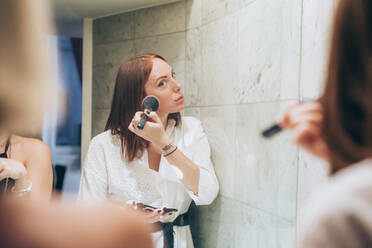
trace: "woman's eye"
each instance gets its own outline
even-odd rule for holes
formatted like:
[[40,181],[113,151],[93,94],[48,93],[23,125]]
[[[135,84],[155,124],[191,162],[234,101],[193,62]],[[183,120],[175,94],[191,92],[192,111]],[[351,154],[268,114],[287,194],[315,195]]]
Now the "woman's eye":
[[166,85],[166,82],[165,81],[161,81],[158,83],[158,87],[161,87]]
[[172,72],[172,77],[175,78],[176,73],[174,72]]

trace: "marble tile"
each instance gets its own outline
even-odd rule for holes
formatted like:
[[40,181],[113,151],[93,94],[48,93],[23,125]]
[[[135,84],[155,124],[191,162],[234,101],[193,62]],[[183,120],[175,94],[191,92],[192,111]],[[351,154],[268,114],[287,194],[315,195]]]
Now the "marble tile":
[[194,28],[199,27],[202,25],[202,4],[203,0],[187,0],[186,3],[186,29],[190,29]]
[[238,10],[239,8],[240,0],[203,0],[202,3],[202,23],[205,24],[214,21],[230,14]]
[[99,65],[110,64],[114,69],[118,70],[121,64],[126,60],[134,56],[134,41],[125,41],[123,42],[113,43],[101,45],[94,46],[93,55],[93,66]]
[[286,248],[292,246],[294,237],[294,223],[269,214],[257,209],[250,207],[245,204],[227,197],[219,196],[210,206],[198,206],[197,209],[193,209],[192,227],[192,231],[195,247],[252,247],[257,248],[280,247]]
[[[149,37],[135,40],[135,48],[136,54],[151,53],[155,53],[163,56],[172,67],[176,74],[176,78],[182,86],[184,86],[185,78],[185,33],[181,32],[179,33],[170,34],[153,37]],[[184,89],[181,90],[184,92]]]
[[298,88],[300,53],[300,22],[301,4],[300,0],[284,1],[259,0],[252,3],[239,12],[239,51],[237,61],[239,69],[239,86],[235,88],[234,94],[238,102],[243,103],[262,101],[270,101],[279,99],[298,98]]
[[201,112],[199,107],[186,107],[182,114],[184,116],[191,116],[196,118],[200,120],[201,120],[201,117],[200,112]]
[[94,20],[93,25],[93,40],[95,45],[108,43],[134,39],[134,15],[133,11],[128,13],[125,13],[117,15],[101,18]]
[[176,74],[175,75],[176,80],[180,83],[182,87],[181,90],[182,93],[185,94],[185,60],[181,60],[174,62],[168,61],[168,62],[173,69]]
[[328,165],[323,161],[313,156],[305,151],[301,149],[299,155],[299,169],[298,182],[297,205],[297,220],[298,230],[301,230],[301,222],[305,213],[306,208],[307,208],[309,203],[309,199],[315,195],[323,189],[324,185],[328,180]]
[[92,99],[93,109],[100,108],[110,108],[112,100],[115,84],[115,78],[118,70],[113,68],[112,64],[107,64],[105,65],[98,65],[94,66],[93,71],[93,78]]
[[170,64],[185,60],[185,33],[182,32],[178,33],[170,34],[153,37],[149,37],[141,39],[135,39],[135,50],[136,54],[149,53],[156,53],[164,57]]
[[199,85],[200,96],[203,96],[200,100],[200,105],[203,106],[230,104],[236,103],[236,98],[234,94],[234,89],[238,82],[238,68],[237,64],[238,44],[238,15],[232,14],[202,27],[201,29],[202,45],[202,79]]
[[237,203],[235,208],[238,209],[235,234],[235,247],[243,247],[266,248],[273,247],[284,248],[293,247],[295,236],[295,225],[294,221],[290,221],[271,215],[259,210],[250,207],[240,203]]
[[258,0],[240,0],[239,3],[239,7],[241,8],[245,7],[250,4]]
[[303,29],[302,46],[301,83],[301,98],[315,98],[319,96],[323,87],[327,69],[330,37],[331,37],[331,26],[335,4],[335,0],[321,1],[323,0],[315,0],[311,1],[304,1],[303,6],[303,22],[302,31]]
[[282,15],[281,54],[280,61],[281,65],[280,92],[280,99],[298,99],[299,97],[300,66],[301,60],[301,18],[302,0],[282,0]]
[[110,109],[97,109],[93,111],[92,116],[92,137],[93,137],[103,132],[110,112]]
[[164,34],[177,32],[184,31],[186,26],[186,4],[184,0],[179,2],[173,3],[156,7],[140,10],[135,12],[135,38],[140,38]]
[[289,133],[285,132],[281,133],[270,139],[264,139],[261,135],[261,131],[273,123],[279,112],[287,102],[273,102],[271,103],[263,103],[243,105],[238,106],[237,112],[236,153],[237,161],[235,171],[235,198],[249,205],[290,220],[294,220],[296,215],[297,170],[298,166],[298,149],[291,141]]
[[236,220],[240,210],[235,207],[234,201],[220,196],[210,205],[206,206],[198,206],[192,218],[192,231],[195,247],[219,247],[224,248],[228,247],[231,248],[235,247],[235,232],[238,227],[236,223]]
[[186,106],[196,106],[200,105],[200,98],[204,97],[199,89],[201,84],[203,84],[202,77],[202,54],[201,33],[199,28],[195,28],[186,32],[186,47],[185,82],[185,100]]
[[134,56],[134,41],[128,41],[126,42],[113,43],[107,44],[94,46],[93,57],[93,79],[92,100],[92,104],[93,110],[105,108],[110,108],[115,84],[116,75],[121,64],[126,60],[133,56]]
[[235,195],[235,191],[236,163],[235,136],[236,138],[236,119],[237,117],[236,106],[223,106],[219,107],[205,107],[201,108],[200,113],[202,123],[208,138],[211,149],[211,153],[215,171],[219,182],[221,195],[231,197]]

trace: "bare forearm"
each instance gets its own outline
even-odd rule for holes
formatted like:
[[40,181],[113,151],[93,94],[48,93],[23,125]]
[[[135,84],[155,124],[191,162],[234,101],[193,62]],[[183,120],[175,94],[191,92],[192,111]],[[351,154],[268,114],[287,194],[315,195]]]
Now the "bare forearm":
[[31,176],[30,174],[30,178],[33,184],[31,195],[31,197],[36,197],[48,200],[50,199],[52,191],[52,187],[53,181],[51,165],[43,169],[38,171],[39,174],[35,174],[36,170]]
[[200,168],[192,161],[179,149],[176,150],[176,151],[166,157],[169,163],[170,163],[176,167],[181,171],[182,175],[181,182],[190,190],[196,195],[198,194],[199,184],[200,172]]
[[46,175],[43,177],[41,177],[37,175],[29,175],[27,174],[14,181],[16,182],[15,183],[14,188],[11,190],[16,194],[20,192],[25,192],[25,197],[26,195],[28,196],[40,198],[48,200],[50,199],[52,188],[52,179],[51,175]]
[[[200,174],[200,168],[191,160],[178,148],[173,152],[167,153],[170,154],[165,156],[169,163],[178,168],[182,174],[181,178],[181,182],[185,185],[186,188],[190,190],[196,195],[198,195],[199,184]],[[172,142],[167,136],[166,135],[155,144],[160,151],[161,150]]]
[[24,189],[28,187],[29,187],[31,181],[30,180],[27,174],[25,174],[25,175],[16,180],[15,179],[14,190],[17,190]]

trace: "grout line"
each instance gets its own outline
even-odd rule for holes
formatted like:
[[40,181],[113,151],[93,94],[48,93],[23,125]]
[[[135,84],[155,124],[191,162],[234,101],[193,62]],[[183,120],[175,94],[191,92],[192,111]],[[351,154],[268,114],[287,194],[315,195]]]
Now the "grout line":
[[[298,97],[301,101],[302,96],[301,95],[301,90],[302,82],[301,84],[302,74],[302,63],[303,43],[302,45],[303,39],[303,27],[304,19],[303,21],[304,15],[304,0],[301,0],[301,11],[300,32],[300,51],[299,72],[299,76],[298,83],[299,81],[298,93]],[[294,240],[295,238],[295,243],[297,243],[298,227],[298,220],[299,208],[298,210],[299,204],[299,185],[300,165],[300,151],[298,147],[297,150],[297,164],[296,183],[297,187],[296,188],[296,199],[295,226],[295,235]]]
[[299,84],[298,91],[298,99],[301,100],[302,100],[301,92],[302,86],[302,65],[303,57],[302,59],[303,49],[303,18],[304,0],[301,0],[301,12],[300,29],[300,52],[299,71],[298,80]]
[[[170,34],[180,32],[185,32],[191,30],[195,28],[200,28],[204,26],[208,25],[221,19],[228,16],[235,14],[235,13],[240,11],[250,5],[254,3],[259,0],[255,0],[227,14],[217,18],[211,20],[207,22],[203,22],[203,16],[201,16],[201,25],[195,27],[189,28],[188,29],[187,22],[187,10],[186,1],[184,1],[185,3],[185,25],[184,30],[175,32],[168,33],[166,34]],[[169,1],[171,2],[164,3],[160,5],[154,5],[141,8],[115,13],[110,14],[98,17],[93,17],[93,21],[110,17],[118,15],[125,14],[133,13],[133,15],[137,12],[142,10],[166,6],[166,5],[176,3],[181,1]],[[123,40],[121,41],[128,41],[137,39],[142,37],[135,37],[135,34],[133,39]],[[160,35],[155,35],[151,36],[147,36],[141,38],[143,38],[159,36]],[[110,43],[106,43],[96,44],[98,45],[115,43],[113,42],[108,42]],[[201,9],[201,13],[203,13],[203,5],[202,3]],[[135,23],[134,21],[134,26],[136,26]]]
[[[238,149],[237,134],[237,119],[238,121],[237,114],[237,108],[236,108],[234,109],[233,110],[233,116],[234,120],[233,125],[234,125],[233,130],[233,135],[234,159],[233,164],[234,162],[233,173],[233,178],[234,182],[237,180],[236,176],[239,170],[238,165],[237,153]],[[241,23],[240,15],[237,11],[237,21],[236,19],[237,25],[236,24],[237,40],[237,52],[240,53],[241,49],[241,45],[239,32]],[[234,184],[234,188],[233,186],[234,191],[234,195],[236,195],[238,191],[236,182]],[[239,76],[241,71],[241,66],[237,65],[237,72]],[[239,239],[238,238],[234,231],[234,240],[235,240]]]
[[[202,24],[197,27],[200,27],[206,26],[208,25],[219,20],[224,18],[225,17],[235,14],[243,9],[257,1],[259,0],[253,0],[253,1],[245,5],[244,5],[233,11],[221,16],[206,22],[203,22],[203,15],[202,13],[201,22]],[[203,14],[203,5],[202,3],[201,10]],[[192,28],[187,28],[186,31],[189,30],[194,29]]]
[[240,106],[245,106],[255,104],[259,104],[264,103],[262,104],[275,103],[289,101],[296,101],[299,99],[294,98],[291,98],[287,99],[280,99],[264,101],[250,102],[246,103],[228,104],[221,104],[211,105],[193,106],[186,106],[186,110],[188,108],[202,108],[219,107],[223,107]]
[[[137,40],[142,39],[154,37],[159,37],[168,35],[173,34],[185,32],[205,26],[206,26],[223,18],[234,14],[244,8],[259,0],[254,0],[248,4],[238,9],[220,17],[207,22],[203,23],[203,19],[201,25],[194,27],[187,28],[187,19],[186,21],[187,14],[187,9],[185,5],[185,13],[186,11],[185,18],[185,24],[184,29],[178,31],[166,33],[157,34],[141,37],[136,37],[135,35],[135,31],[136,25],[134,25],[134,38],[110,42],[95,44],[94,43],[94,47],[98,46],[111,44]],[[109,17],[115,15],[107,15],[109,16],[101,17],[104,18]],[[201,7],[201,11],[203,14],[203,7]],[[130,12],[124,12],[120,14],[128,13],[132,13]],[[101,18],[97,18],[93,19],[96,20],[101,19]],[[161,7],[162,5],[158,6],[152,6],[155,7]],[[137,10],[133,11],[131,12],[136,12]],[[119,14],[114,14],[117,15]]]
[[288,222],[293,222],[294,220],[289,219],[271,212],[255,206],[251,205],[250,204],[233,198],[220,194],[219,195],[219,196],[238,203],[246,206],[252,209],[257,210],[258,210],[273,217],[275,217]]
[[174,34],[183,33],[187,31],[183,30],[181,31],[177,31],[168,33],[164,33],[156,35],[152,35],[144,37],[140,37],[131,39],[120,40],[109,42],[104,43],[94,44],[94,48],[102,46],[115,44],[118,43],[123,43],[127,42],[140,40],[143,39],[150,38],[161,37]]
[[169,35],[174,34],[183,33],[187,31],[185,30],[180,30],[176,31],[167,33],[163,33],[152,35],[141,37],[137,37],[134,39],[132,40],[137,40],[149,38],[160,37]]
[[159,7],[163,7],[165,5],[169,5],[175,3],[183,1],[181,0],[170,0],[160,4],[160,5],[156,3],[155,4],[151,4],[145,5],[141,7],[133,8],[121,11],[111,13],[103,15],[91,17],[94,20],[100,19],[113,16],[120,15],[122,14],[135,12],[147,9]]

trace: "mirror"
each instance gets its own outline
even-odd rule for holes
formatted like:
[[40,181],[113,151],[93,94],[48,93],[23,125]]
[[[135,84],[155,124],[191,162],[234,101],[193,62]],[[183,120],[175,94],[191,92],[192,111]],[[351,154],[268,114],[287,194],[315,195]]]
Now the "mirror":
[[[263,128],[274,122],[277,115],[287,105],[302,98],[314,99],[318,96],[327,56],[327,43],[324,37],[328,37],[333,2],[308,1],[232,0],[216,1],[188,0],[132,11],[84,20],[84,45],[93,48],[84,55],[87,65],[92,64],[87,71],[87,84],[83,83],[83,92],[89,93],[83,100],[83,116],[92,117],[83,120],[83,155],[85,157],[90,140],[104,131],[110,111],[115,88],[115,82],[119,67],[125,61],[139,54],[154,53],[163,56],[176,73],[176,79],[182,86],[186,106],[181,116],[192,116],[200,121],[208,139],[215,173],[219,183],[219,194],[212,204],[204,206],[190,206],[191,233],[196,247],[290,247],[295,237],[297,221],[301,220],[302,210],[310,194],[325,177],[326,168],[293,145],[287,132],[267,141],[260,134]],[[138,190],[143,193],[135,200],[147,202],[158,202],[159,194],[154,188],[150,189],[131,181],[126,184],[110,184],[107,194],[119,201],[132,196]],[[155,181],[160,185],[164,182],[145,167],[126,175],[131,178],[143,176]],[[172,180],[177,177],[177,170],[171,172]],[[117,153],[120,149],[120,142],[115,144]],[[148,161],[148,155],[145,151],[143,161]],[[120,155],[111,155],[119,160]],[[90,83],[89,72],[93,76]],[[167,197],[174,196],[169,191]],[[307,166],[311,163],[319,166]],[[97,188],[97,194],[103,193]]]

